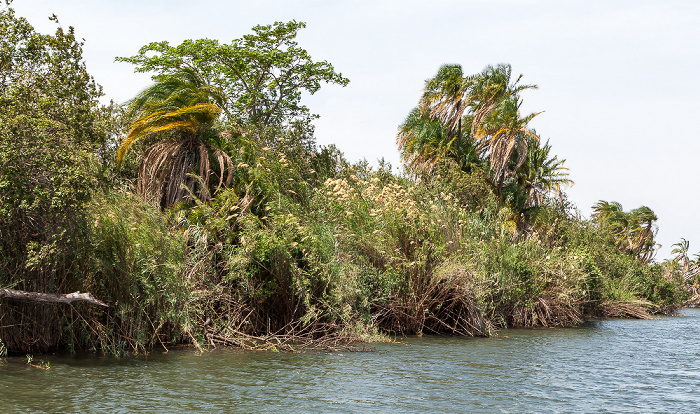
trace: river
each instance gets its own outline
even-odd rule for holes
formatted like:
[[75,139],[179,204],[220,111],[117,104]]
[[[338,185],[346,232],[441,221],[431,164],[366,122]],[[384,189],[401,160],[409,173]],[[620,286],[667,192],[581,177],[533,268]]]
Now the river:
[[682,316],[649,320],[593,320],[574,328],[526,329],[503,330],[493,338],[423,337],[405,338],[396,343],[374,345],[376,352],[304,353],[245,352],[231,349],[200,353],[188,348],[152,353],[147,357],[118,359],[88,355],[70,356],[36,356],[33,362],[48,361],[51,369],[43,370],[26,365],[26,358],[12,357],[0,363],[0,412],[290,412],[387,412],[497,413],[546,412],[699,412],[700,403],[700,310],[685,309]]

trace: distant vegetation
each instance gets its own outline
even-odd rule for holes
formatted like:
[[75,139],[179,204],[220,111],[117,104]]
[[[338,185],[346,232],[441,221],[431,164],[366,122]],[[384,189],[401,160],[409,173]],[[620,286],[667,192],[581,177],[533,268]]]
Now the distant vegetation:
[[698,288],[698,261],[689,259],[687,240],[674,246],[675,261],[654,262],[656,215],[646,206],[627,212],[615,201],[596,203],[591,219],[584,219],[563,192],[571,183],[564,163],[527,123],[537,114],[521,115],[521,92],[537,88],[512,75],[510,65],[487,66],[481,73],[466,76],[458,64],[441,67],[401,126],[396,139],[405,166],[402,175],[381,159],[375,168],[365,161],[350,163],[335,146],[319,147],[314,140],[313,115],[301,102],[302,91],[314,93],[325,83],[349,83],[330,63],[313,61],[294,39],[304,24],[294,21],[254,27],[252,33],[225,45],[205,38],[172,46],[165,42],[147,44],[135,56],[117,58],[153,75],[154,84],[123,105],[99,105],[101,89],[87,72],[72,28],[42,36],[8,6],[0,17],[0,289],[48,293],[89,292],[109,305],[37,303],[0,298],[0,343],[11,352],[88,349],[115,355],[144,352],[154,347],[187,342],[201,348],[223,345],[282,350],[379,340],[395,335],[428,333],[487,336],[503,328],[575,324],[590,316],[638,317],[675,312]]

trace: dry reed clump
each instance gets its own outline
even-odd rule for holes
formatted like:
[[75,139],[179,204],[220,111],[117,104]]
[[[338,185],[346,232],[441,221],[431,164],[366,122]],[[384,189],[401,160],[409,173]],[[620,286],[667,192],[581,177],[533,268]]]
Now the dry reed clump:
[[581,307],[576,305],[572,306],[562,301],[557,297],[553,295],[542,295],[536,299],[535,303],[525,307],[517,307],[512,310],[511,322],[511,326],[518,327],[530,327],[541,326],[545,327],[574,325],[583,322],[583,317]]
[[700,306],[700,290],[697,283],[696,284],[687,286],[687,290],[688,298],[684,305],[690,307],[696,307]]
[[0,337],[9,351],[23,353],[45,352],[55,349],[60,341],[62,334],[60,327],[56,322],[61,316],[61,309],[52,304],[42,305],[19,303],[5,300],[2,305],[4,310],[0,316]]
[[376,324],[384,329],[401,334],[420,334],[424,333],[472,336],[489,336],[494,329],[493,325],[485,316],[480,306],[475,299],[473,278],[468,272],[451,264],[442,266],[426,278],[421,278],[415,273],[410,287],[385,301],[374,304],[373,318]]
[[637,300],[633,301],[604,301],[597,305],[597,314],[602,317],[617,318],[651,319],[651,317],[647,310],[651,304],[647,301],[641,300]]

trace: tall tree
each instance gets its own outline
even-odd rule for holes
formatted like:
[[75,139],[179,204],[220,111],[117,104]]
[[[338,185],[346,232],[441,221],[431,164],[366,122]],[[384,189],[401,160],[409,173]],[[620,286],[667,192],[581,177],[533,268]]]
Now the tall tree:
[[573,181],[568,178],[568,168],[564,167],[565,160],[559,160],[556,155],[550,156],[551,147],[548,140],[543,146],[537,141],[531,141],[526,160],[516,175],[518,186],[527,196],[525,207],[538,206],[542,204],[546,196],[551,194],[561,200],[563,196],[563,189],[573,185]]
[[683,238],[682,238],[680,242],[673,244],[673,249],[671,250],[671,254],[675,255],[673,262],[678,263],[682,267],[681,271],[686,279],[691,268],[692,264],[688,256],[689,252],[689,241]]
[[624,212],[620,203],[601,200],[593,206],[593,219],[602,229],[610,232],[620,249],[631,253],[639,257],[644,261],[648,261],[652,258],[656,251],[655,237],[657,229],[655,223],[658,218],[649,207],[643,206],[628,212]]
[[[399,147],[402,159],[410,169],[417,172],[428,170],[441,160],[447,158],[453,158],[464,171],[469,171],[473,165],[478,164],[479,160],[475,147],[467,135],[460,139],[456,136],[450,136],[449,130],[440,120],[432,118],[421,112],[419,108],[414,108],[400,126],[397,138],[397,146]],[[466,116],[464,124],[469,125],[469,120]]]
[[295,39],[299,30],[305,27],[305,23],[293,21],[285,23],[281,22],[252,28],[253,33],[234,40],[229,44],[221,44],[217,41],[208,39],[188,40],[173,48],[167,41],[151,43],[141,48],[134,57],[119,57],[115,60],[135,64],[137,72],[154,72],[158,75],[167,75],[177,73],[183,68],[189,68],[209,85],[222,91],[225,99],[221,106],[229,121],[249,125],[263,125],[268,127],[287,123],[290,119],[312,117],[308,109],[301,102],[302,91],[313,94],[319,90],[322,83],[333,83],[345,86],[349,81],[334,70],[333,66],[326,61],[314,62],[305,49],[299,47]]
[[520,116],[520,110],[521,101],[515,96],[509,96],[498,103],[481,122],[476,133],[475,139],[478,151],[488,154],[490,167],[492,173],[494,186],[499,194],[501,192],[506,180],[513,177],[526,160],[531,141],[538,145],[539,137],[534,131],[528,128],[528,122],[538,114],[531,114],[525,117]]
[[[0,275],[24,271],[15,259],[27,257],[29,246],[49,246],[44,250],[59,255],[70,252],[69,240],[78,223],[81,209],[90,200],[91,190],[96,184],[94,156],[104,140],[97,118],[101,89],[87,71],[82,58],[82,43],[76,40],[73,27],[63,30],[59,25],[54,35],[44,35],[36,32],[26,19],[16,16],[12,8],[0,12],[0,133],[0,245]],[[2,266],[20,266],[11,270]]]
[[[397,142],[405,160],[412,162],[416,160],[428,160],[434,163],[436,159],[447,154],[446,148],[459,149],[458,153],[474,158],[488,158],[494,186],[500,194],[507,179],[511,178],[526,159],[529,141],[538,139],[537,135],[528,128],[528,124],[537,114],[521,117],[519,93],[524,90],[536,88],[536,85],[519,85],[522,75],[515,80],[511,80],[511,66],[504,64],[494,66],[488,66],[480,73],[470,76],[464,76],[461,65],[443,65],[434,77],[426,81],[424,92],[419,102],[419,113],[412,112],[401,126],[397,138]],[[462,138],[469,140],[469,145],[462,145]],[[462,160],[458,159],[459,165],[470,165]],[[515,163],[510,162],[516,153]],[[443,128],[434,122],[439,121]]]
[[[87,71],[82,56],[82,42],[76,39],[73,28],[64,29],[58,26],[52,35],[37,33],[26,19],[16,16],[12,8],[0,10],[0,287],[51,294],[85,290],[90,276],[83,273],[85,261],[80,259],[80,246],[89,231],[86,209],[98,184],[97,151],[103,145],[105,136],[98,120],[100,88]],[[65,333],[60,322],[61,312],[60,308],[29,305],[0,299],[0,337],[10,349],[48,348],[57,344],[51,338],[61,338]]]
[[518,102],[520,92],[529,89],[538,89],[537,85],[518,85],[523,75],[519,75],[515,81],[511,81],[512,70],[510,65],[506,64],[501,64],[494,66],[488,65],[482,72],[469,77],[470,93],[469,104],[474,117],[471,134],[477,141],[482,134],[479,133],[483,121],[497,109],[501,102],[510,98],[515,97],[515,101]]
[[444,124],[449,138],[456,137],[458,141],[461,140],[462,130],[462,119],[470,103],[470,80],[464,77],[461,65],[441,65],[436,76],[426,81],[423,94],[419,103],[420,114],[426,115],[432,120],[437,119]]

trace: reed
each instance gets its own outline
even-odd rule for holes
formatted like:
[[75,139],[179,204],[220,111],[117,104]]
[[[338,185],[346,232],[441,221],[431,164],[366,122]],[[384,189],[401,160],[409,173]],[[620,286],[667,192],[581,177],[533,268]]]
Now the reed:
[[374,170],[365,163],[348,164],[336,150],[311,151],[291,141],[268,141],[235,157],[237,179],[249,182],[240,188],[221,190],[209,203],[193,200],[163,212],[125,190],[96,195],[86,211],[73,255],[49,280],[62,289],[89,291],[111,306],[105,310],[79,304],[66,307],[3,303],[2,326],[16,325],[20,328],[0,332],[8,350],[36,353],[60,347],[91,349],[118,356],[176,343],[192,343],[200,349],[224,346],[283,351],[344,348],[355,342],[385,340],[393,335],[426,334],[489,336],[501,328],[574,325],[588,316],[638,317],[673,311],[686,299],[678,281],[664,278],[662,270],[616,249],[614,243],[584,221],[565,203],[546,204],[530,227],[513,225],[513,213],[499,204],[480,175],[442,172],[423,180],[394,175],[387,163]]

